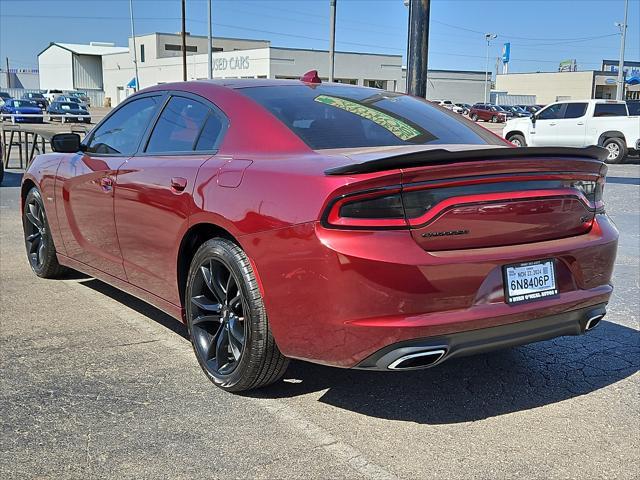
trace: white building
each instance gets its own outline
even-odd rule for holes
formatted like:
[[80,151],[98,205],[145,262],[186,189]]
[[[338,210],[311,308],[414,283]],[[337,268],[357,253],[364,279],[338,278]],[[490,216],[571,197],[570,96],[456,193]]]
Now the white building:
[[72,90],[81,90],[91,93],[91,91],[100,91],[104,90],[102,56],[109,54],[126,53],[130,50],[125,47],[117,47],[110,43],[93,42],[88,45],[60,43],[52,43],[38,54],[38,60],[40,75],[40,88],[44,90],[49,89]]
[[[42,89],[55,88],[64,90],[103,91],[114,107],[135,90],[135,66],[133,56],[134,42],[129,38],[129,48],[103,44],[77,45],[53,43],[39,54]],[[213,37],[213,78],[273,78],[296,79],[309,70],[317,70],[323,82],[329,79],[329,52],[320,50],[274,47],[266,40]],[[395,91],[404,91],[406,82],[401,55],[343,52],[335,52],[335,82],[375,87]],[[183,80],[181,35],[169,33],[154,33],[135,37],[135,44],[140,88]],[[484,84],[484,72],[433,70],[429,72],[428,99],[473,103],[482,99]],[[207,79],[207,36],[186,35],[187,80]],[[101,104],[101,99],[91,103]]]

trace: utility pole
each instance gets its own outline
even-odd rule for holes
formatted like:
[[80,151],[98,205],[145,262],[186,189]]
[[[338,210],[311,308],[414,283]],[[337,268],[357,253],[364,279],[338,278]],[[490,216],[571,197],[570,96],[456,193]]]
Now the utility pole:
[[208,0],[208,43],[207,62],[208,72],[207,76],[208,80],[213,78],[213,60],[212,55],[213,53],[212,33],[212,0]]
[[187,81],[187,63],[186,40],[186,0],[182,0],[181,5],[181,40],[182,44],[183,76],[183,81]]
[[625,0],[625,5],[624,20],[622,24],[616,22],[616,25],[620,28],[621,32],[621,41],[619,61],[618,72],[616,100],[624,100],[624,84],[625,80],[624,67],[625,43],[627,26],[628,0]]
[[426,98],[427,88],[428,58],[429,21],[430,15],[430,0],[408,0],[409,10],[409,25],[407,55],[407,75],[406,79],[407,83],[406,87],[407,93],[419,97]]
[[329,82],[334,82],[334,73],[335,51],[335,36],[336,14],[336,4],[337,0],[330,0],[330,32],[329,63]]
[[[9,67],[9,59],[10,58],[6,57],[6,81],[8,90],[10,87],[11,89],[11,77]],[[1,158],[0,160],[1,162]]]
[[133,55],[133,59],[135,74],[135,90],[136,92],[140,89],[138,70],[136,41],[134,24],[133,7],[133,0],[129,0],[130,11],[131,33],[132,37]]
[[496,34],[488,33],[484,35],[487,43],[486,54],[485,84],[484,101],[485,104],[488,103],[488,96],[489,74],[489,55],[490,41],[498,37]]

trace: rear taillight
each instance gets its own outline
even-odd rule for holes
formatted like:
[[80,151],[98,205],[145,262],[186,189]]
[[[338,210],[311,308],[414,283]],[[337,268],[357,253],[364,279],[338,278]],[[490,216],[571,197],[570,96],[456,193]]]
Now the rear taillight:
[[330,206],[324,220],[328,226],[355,228],[403,228],[407,227],[402,200],[400,187],[363,192],[341,197],[335,200]]
[[592,211],[601,212],[605,210],[602,199],[604,184],[604,177],[600,177],[596,180],[571,179],[510,181],[458,185],[429,188],[419,184],[389,187],[350,194],[339,197],[330,204],[323,218],[323,223],[326,227],[364,229],[402,229],[422,225],[448,208],[466,204],[475,204],[496,201],[521,200],[536,197],[575,196],[577,192]]

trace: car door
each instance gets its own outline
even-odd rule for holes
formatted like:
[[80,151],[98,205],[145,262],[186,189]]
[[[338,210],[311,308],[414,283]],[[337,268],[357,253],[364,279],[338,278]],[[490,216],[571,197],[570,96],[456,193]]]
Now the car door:
[[192,195],[198,171],[201,165],[215,155],[220,138],[227,125],[227,119],[217,108],[201,97],[184,93],[172,93],[168,97],[150,132],[140,148],[140,152],[130,158],[119,168],[115,201],[116,226],[128,281],[176,305],[180,303],[177,282],[177,257],[181,239],[188,228],[189,216],[194,207]]
[[530,134],[530,146],[557,146],[561,145],[560,134],[558,126],[558,120],[562,118],[566,107],[566,103],[558,103],[550,105],[542,110],[536,115],[535,122],[532,124]]
[[85,151],[67,156],[61,161],[56,182],[56,208],[65,249],[68,256],[108,274],[122,279],[126,277],[117,237],[114,215],[114,193],[116,186],[118,169],[137,149],[161,101],[160,95],[135,98],[123,104],[103,120],[85,141]]
[[570,102],[565,104],[565,106],[562,117],[557,120],[556,140],[556,144],[560,146],[577,147],[581,147],[585,146],[586,121],[586,113],[588,104],[585,102]]

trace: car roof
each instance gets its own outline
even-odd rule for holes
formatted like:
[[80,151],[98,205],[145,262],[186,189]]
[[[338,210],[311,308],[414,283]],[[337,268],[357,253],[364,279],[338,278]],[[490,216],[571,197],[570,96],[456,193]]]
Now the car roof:
[[[156,85],[149,88],[155,90],[170,90],[173,88],[184,88],[196,84],[209,84],[234,89],[239,89],[252,87],[285,86],[316,85],[317,84],[304,82],[298,79],[256,79],[231,78],[227,79],[214,79],[194,80],[186,82],[175,82]],[[323,85],[334,85],[347,88],[372,88],[363,86],[346,84],[335,82],[322,82]]]

